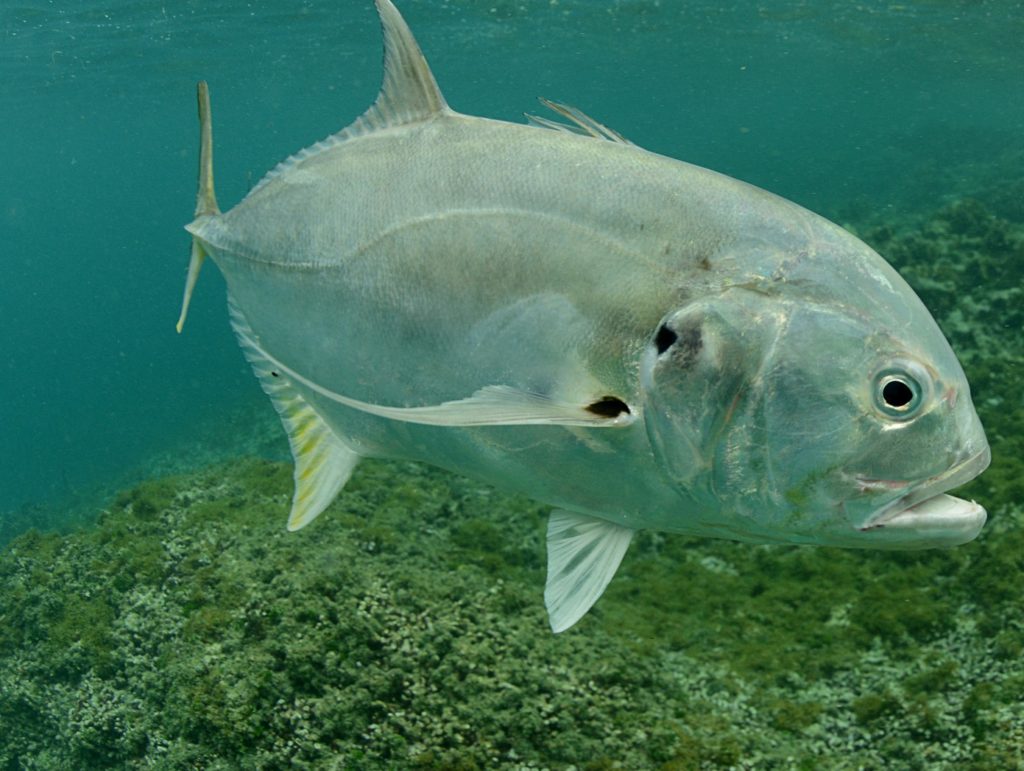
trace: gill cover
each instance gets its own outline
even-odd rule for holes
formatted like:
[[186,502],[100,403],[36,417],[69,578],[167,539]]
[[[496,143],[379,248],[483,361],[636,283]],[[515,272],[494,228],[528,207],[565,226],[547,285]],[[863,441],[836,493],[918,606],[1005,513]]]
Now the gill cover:
[[[737,426],[760,397],[757,388],[787,321],[786,306],[776,298],[741,289],[732,289],[718,296],[692,303],[664,318],[645,353],[641,375],[645,420],[649,440],[664,471],[679,488],[686,488],[699,497],[715,496],[714,478],[729,470],[721,467],[730,462],[730,447],[736,448],[738,436],[749,436],[750,426]],[[758,461],[748,453],[755,449],[752,443],[743,449],[746,458],[735,460],[747,464]]]

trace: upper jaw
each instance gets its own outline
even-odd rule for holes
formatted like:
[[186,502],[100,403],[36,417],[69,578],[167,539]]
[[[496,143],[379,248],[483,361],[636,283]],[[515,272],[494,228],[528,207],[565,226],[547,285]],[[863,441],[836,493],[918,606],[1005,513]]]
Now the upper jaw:
[[[882,531],[879,535],[890,535],[904,547],[954,546],[971,540],[978,534],[986,519],[986,513],[983,507],[972,501],[968,501],[944,494],[948,490],[970,481],[986,469],[992,459],[987,444],[983,450],[938,475],[930,478],[873,514],[858,530],[863,531]],[[878,479],[879,486],[885,483]]]

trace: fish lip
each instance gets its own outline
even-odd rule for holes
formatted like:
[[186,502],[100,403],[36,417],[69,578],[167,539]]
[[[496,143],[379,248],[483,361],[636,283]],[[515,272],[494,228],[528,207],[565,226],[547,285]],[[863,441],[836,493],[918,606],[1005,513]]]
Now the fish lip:
[[[984,449],[960,463],[941,473],[926,480],[906,494],[886,505],[867,520],[858,530],[865,531],[890,525],[900,525],[899,518],[914,513],[915,508],[928,509],[921,504],[936,500],[946,492],[975,478],[987,468],[991,460],[991,450],[987,445]],[[984,523],[985,510],[973,502],[969,504],[965,501],[955,515],[966,524],[979,520]],[[867,486],[897,486],[900,482],[881,480],[866,480],[860,479],[860,483]],[[906,516],[907,520],[917,520],[917,517]],[[954,501],[960,500],[950,496],[943,496]]]

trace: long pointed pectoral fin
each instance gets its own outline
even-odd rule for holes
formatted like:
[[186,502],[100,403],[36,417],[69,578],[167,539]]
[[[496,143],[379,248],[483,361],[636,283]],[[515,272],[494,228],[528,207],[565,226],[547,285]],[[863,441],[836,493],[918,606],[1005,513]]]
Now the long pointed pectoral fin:
[[395,407],[373,404],[339,394],[305,377],[259,347],[250,335],[248,344],[252,352],[282,376],[302,385],[329,400],[366,413],[393,420],[417,424],[445,427],[544,425],[596,427],[623,427],[633,423],[636,417],[626,403],[613,396],[603,396],[584,404],[571,403],[504,385],[492,385],[479,389],[468,398],[419,407]]
[[635,418],[625,403],[613,397],[601,397],[588,404],[577,404],[557,400],[545,395],[532,393],[506,385],[490,385],[478,390],[466,398],[423,407],[395,408],[361,402],[331,393],[328,397],[347,405],[375,415],[401,421],[426,425],[457,427],[513,425],[550,425],[596,427],[616,427],[631,424]]
[[244,316],[233,302],[229,300],[231,322],[244,353],[265,392],[270,398],[280,417],[288,437],[294,461],[294,490],[291,510],[288,521],[288,529],[292,531],[302,528],[318,516],[331,503],[347,482],[360,457],[341,440],[298,392],[288,377],[278,371],[256,343],[253,333]]
[[616,572],[635,531],[604,520],[556,509],[549,519],[547,538],[547,580],[544,597],[552,631],[558,633],[572,627],[598,600]]

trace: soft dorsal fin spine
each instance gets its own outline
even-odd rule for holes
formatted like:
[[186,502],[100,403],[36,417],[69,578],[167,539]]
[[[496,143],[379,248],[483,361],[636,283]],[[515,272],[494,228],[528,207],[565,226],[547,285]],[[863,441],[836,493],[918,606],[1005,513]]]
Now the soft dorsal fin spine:
[[421,121],[450,111],[420,48],[407,24],[391,0],[375,0],[382,27],[384,40],[384,74],[382,86],[376,101],[364,114],[343,130],[298,152],[279,164],[262,178],[249,192],[250,197],[270,181],[300,162],[347,140],[388,128]]
[[527,121],[530,125],[553,130],[596,138],[630,146],[635,146],[618,132],[593,119],[575,107],[541,98],[539,100],[543,105],[564,118],[571,123],[561,123],[544,117],[531,114],[526,114]]

